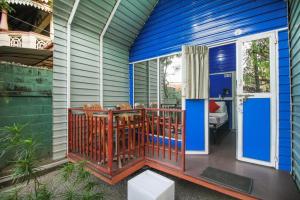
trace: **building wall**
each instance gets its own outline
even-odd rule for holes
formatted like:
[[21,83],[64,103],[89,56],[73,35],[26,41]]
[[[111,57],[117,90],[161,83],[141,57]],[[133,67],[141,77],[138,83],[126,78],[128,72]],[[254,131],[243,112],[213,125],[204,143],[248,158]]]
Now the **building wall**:
[[[217,43],[234,39],[243,36],[285,27],[287,27],[287,10],[285,0],[262,0],[258,1],[248,0],[238,0],[234,1],[228,0],[223,0],[209,1],[211,0],[197,1],[189,0],[185,1],[175,0],[171,1],[165,0],[160,0],[151,14],[147,22],[132,46],[130,53],[130,61],[136,61],[153,57],[181,51],[182,44],[189,45],[204,45]],[[239,31],[242,34],[236,35]]]
[[156,103],[158,100],[157,83],[158,79],[157,74],[157,60],[151,60],[148,62],[149,68],[149,99],[149,103]]
[[299,116],[300,110],[300,39],[299,41],[300,35],[300,1],[290,0],[289,3],[289,33],[290,45],[291,77],[291,85],[292,107],[292,165],[292,173],[295,181],[300,189],[300,114]]
[[279,145],[279,169],[289,171],[291,171],[291,128],[290,126],[291,122],[290,113],[291,115],[290,108],[291,104],[290,99],[291,101],[290,84],[289,52],[288,37],[288,30],[278,32],[278,41],[279,67],[279,100],[278,98],[279,104]]
[[134,0],[122,0],[115,13],[104,37],[104,53],[103,58],[104,62],[103,69],[103,98],[105,107],[111,107],[123,103],[129,103],[129,75],[128,71],[129,61],[129,51],[132,44],[140,31],[144,25],[157,1],[157,0],[144,1]]
[[75,0],[66,1],[60,0],[55,0],[53,9],[54,23],[54,40],[53,63],[53,160],[64,158],[66,156],[67,142],[67,44],[66,40],[67,36],[67,23],[73,4]]
[[100,35],[111,13],[116,2],[116,0],[112,1],[83,1],[81,0],[78,5],[71,27],[71,84],[70,82],[71,90],[71,107],[81,107],[85,104],[89,103],[91,104],[96,103],[100,104]]
[[[120,103],[129,103],[128,68],[129,50],[134,40],[150,14],[157,0],[142,1],[122,0],[104,36],[103,47],[103,84],[101,86],[100,73],[100,36],[111,14],[117,0],[111,1],[106,0],[96,1],[86,1],[80,0],[71,25],[71,51],[70,98],[71,107],[80,107],[84,104],[89,103],[100,103],[101,97],[101,89],[103,85],[103,100],[105,107],[110,107]],[[53,159],[59,159],[66,157],[67,143],[67,22],[74,4],[75,0],[64,1],[62,0],[55,0],[53,12],[54,14],[54,43],[53,76]]]
[[[173,0],[175,1],[160,0],[137,38],[131,48],[129,61],[134,62],[140,60],[147,59],[181,51],[181,45],[211,45],[221,43],[225,41],[233,41],[240,37],[244,36],[278,29],[287,28],[287,3],[283,0],[272,0],[250,1],[240,0],[234,1],[224,0],[208,1],[210,0],[200,1],[187,1]],[[279,91],[280,98],[279,99],[279,120],[280,124],[279,129],[279,168],[285,170],[289,171],[290,167],[290,163],[289,144],[290,140],[289,117],[289,94],[288,90],[289,82],[289,74],[287,70],[288,60],[287,31],[281,31],[278,36],[279,38],[279,65],[280,69],[279,84],[280,84]],[[214,69],[210,72],[219,71],[226,71],[223,69]]]
[[[44,160],[51,159],[52,155],[52,70],[7,63],[0,63],[0,128],[7,126],[11,126],[14,124],[26,125],[22,133],[28,137],[32,137],[38,144],[38,148],[39,154],[37,155],[39,159]],[[11,159],[7,157],[6,159],[1,158],[0,169],[8,163],[3,161],[10,161]]]
[[134,65],[134,99],[135,103],[139,103],[148,106],[149,96],[149,84],[148,77],[149,77],[148,70],[148,66],[149,68],[148,62],[142,62]]

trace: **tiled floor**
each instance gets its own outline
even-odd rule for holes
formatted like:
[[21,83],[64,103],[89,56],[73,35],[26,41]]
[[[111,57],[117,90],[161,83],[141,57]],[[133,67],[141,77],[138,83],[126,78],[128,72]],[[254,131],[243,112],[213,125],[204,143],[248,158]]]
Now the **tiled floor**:
[[279,200],[300,200],[300,194],[295,185],[290,174],[286,172],[276,170],[272,168],[257,165],[239,161],[235,159],[235,132],[231,132],[226,134],[221,138],[219,137],[216,145],[211,145],[210,151],[210,155],[188,155],[186,158],[186,174],[196,177],[199,177],[203,170],[209,166],[234,173],[244,176],[251,177],[254,182],[253,189],[251,195],[255,196],[262,199]]

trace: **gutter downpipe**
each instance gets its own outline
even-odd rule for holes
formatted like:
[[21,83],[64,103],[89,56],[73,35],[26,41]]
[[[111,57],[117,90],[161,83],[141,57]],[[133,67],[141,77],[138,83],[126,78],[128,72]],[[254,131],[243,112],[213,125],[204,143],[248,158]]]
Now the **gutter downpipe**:
[[122,0],[118,0],[114,6],[114,7],[106,23],[104,28],[103,29],[99,37],[100,53],[100,58],[99,62],[100,68],[100,84],[99,82],[100,88],[100,104],[102,107],[102,108],[104,107],[103,92],[104,89],[103,84],[103,49],[104,51],[103,44],[103,39],[106,32],[110,24],[121,1]]
[[[77,8],[79,4],[80,0],[75,0],[73,7],[70,14],[69,18],[67,22],[67,111],[66,109],[67,117],[67,134],[69,131],[69,127],[68,114],[69,114],[68,110],[70,107],[70,87],[71,79],[70,81],[71,65],[71,44],[71,25],[76,12]],[[68,144],[69,138],[67,138],[67,154],[68,152]]]

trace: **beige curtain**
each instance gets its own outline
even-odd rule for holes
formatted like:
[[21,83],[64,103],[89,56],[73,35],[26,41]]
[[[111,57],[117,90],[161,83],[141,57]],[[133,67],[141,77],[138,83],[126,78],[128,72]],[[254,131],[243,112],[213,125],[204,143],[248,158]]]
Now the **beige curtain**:
[[209,77],[208,54],[208,47],[204,46],[183,46],[182,49],[182,55],[183,69],[185,69],[185,77],[183,77],[185,80],[186,85],[185,86],[185,98],[188,99],[208,99],[208,91]]

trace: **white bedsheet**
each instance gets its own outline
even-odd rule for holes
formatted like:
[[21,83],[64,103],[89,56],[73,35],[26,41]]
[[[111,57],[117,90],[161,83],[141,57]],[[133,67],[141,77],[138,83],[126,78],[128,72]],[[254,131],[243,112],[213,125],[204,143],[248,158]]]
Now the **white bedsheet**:
[[224,113],[209,113],[209,124],[215,124],[219,125],[225,123],[228,119],[228,115],[226,111],[226,113],[222,112]]

